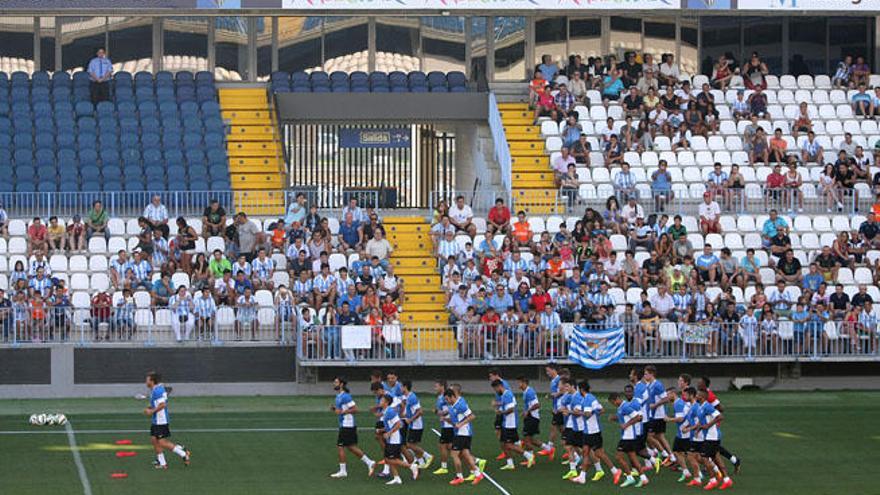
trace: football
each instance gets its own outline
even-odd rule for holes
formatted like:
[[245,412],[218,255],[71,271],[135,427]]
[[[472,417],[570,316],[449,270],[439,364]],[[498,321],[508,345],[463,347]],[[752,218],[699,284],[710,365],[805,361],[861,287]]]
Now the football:
[[36,414],[32,414],[29,418],[29,423],[32,425],[36,426],[39,424],[38,421],[38,415]]

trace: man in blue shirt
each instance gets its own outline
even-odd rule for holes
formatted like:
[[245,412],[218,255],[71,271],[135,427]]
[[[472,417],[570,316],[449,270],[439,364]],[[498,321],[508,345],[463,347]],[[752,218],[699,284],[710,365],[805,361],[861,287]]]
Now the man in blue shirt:
[[[617,458],[618,464],[626,474],[626,478],[619,486],[623,488],[636,485],[636,481],[632,474],[634,468],[638,470],[639,464],[637,453],[640,449],[640,444],[637,433],[637,427],[641,423],[642,417],[639,402],[633,400],[634,389],[632,385],[625,385],[624,390],[624,397],[617,393],[611,393],[608,400],[617,410],[612,419],[618,422],[621,434],[617,449]],[[648,483],[647,477],[642,472],[637,486],[641,487]]]
[[384,431],[383,435],[385,440],[384,455],[385,463],[390,466],[392,478],[386,485],[397,485],[402,484],[398,471],[398,467],[409,468],[412,472],[413,480],[418,479],[419,467],[417,463],[409,463],[403,459],[402,452],[403,437],[401,430],[404,424],[399,415],[398,404],[394,397],[389,394],[385,394],[380,397],[379,405],[382,409],[381,417]]
[[704,247],[702,255],[696,257],[695,264],[702,281],[714,284],[716,280],[720,280],[720,260],[713,252],[713,247],[707,244]]
[[686,419],[693,404],[692,398],[696,395],[696,390],[692,387],[685,387],[681,392],[681,397],[676,398],[676,393],[674,388],[667,389],[668,394],[673,403],[673,417],[666,418],[665,421],[675,423],[676,429],[676,434],[672,448],[677,457],[678,464],[681,470],[682,474],[677,481],[680,483],[688,480],[692,476],[687,465],[687,459],[688,453],[691,449],[691,432],[683,430],[687,423]]
[[[475,486],[484,478],[482,468],[478,466],[478,462],[471,453],[471,445],[473,432],[472,423],[476,418],[465,400],[454,388],[450,387],[444,391],[444,397],[449,407],[449,416],[453,423],[454,433],[452,445],[452,456],[456,471],[456,476],[449,484],[455,486],[469,481]],[[462,459],[471,471],[470,477],[464,478],[462,470]]]
[[88,72],[90,80],[90,87],[91,99],[94,104],[110,99],[110,92],[109,81],[112,77],[113,73],[112,63],[103,48],[99,48],[94,58],[88,63]]
[[648,417],[647,430],[651,444],[660,450],[660,455],[666,458],[665,465],[676,463],[677,459],[665,436],[666,428],[666,409],[665,404],[672,400],[662,383],[657,378],[657,368],[653,365],[647,365],[644,369],[644,380],[647,386],[648,398],[646,408]]
[[407,449],[414,454],[419,465],[420,469],[428,468],[433,461],[433,456],[420,447],[424,427],[423,414],[423,409],[417,396],[414,392],[411,380],[401,380],[403,394],[402,399],[404,407],[404,422],[406,426],[406,436],[405,440]]
[[500,404],[498,407],[501,419],[500,440],[502,444],[502,448],[506,456],[506,465],[499,468],[502,470],[515,470],[513,458],[514,453],[524,456],[528,468],[532,467],[535,461],[533,453],[517,445],[519,438],[517,427],[517,405],[515,397],[512,390],[506,387],[506,383],[499,378],[490,383],[497,396],[500,396]]
[[191,452],[184,447],[169,440],[171,435],[169,427],[170,421],[168,406],[168,390],[161,381],[161,376],[155,372],[149,372],[146,376],[146,386],[151,390],[149,407],[144,409],[144,414],[151,417],[151,427],[150,432],[152,445],[156,454],[155,469],[164,469],[168,468],[164,454],[164,450],[169,450],[182,458],[185,466],[190,466]]
[[339,465],[339,471],[330,475],[331,478],[346,478],[347,474],[345,450],[347,449],[363,461],[369,470],[369,476],[373,475],[375,464],[358,446],[357,429],[355,423],[355,414],[359,411],[347,387],[347,382],[344,378],[336,377],[333,382],[334,389],[337,393],[331,409],[338,417],[338,424],[339,428],[337,442]]

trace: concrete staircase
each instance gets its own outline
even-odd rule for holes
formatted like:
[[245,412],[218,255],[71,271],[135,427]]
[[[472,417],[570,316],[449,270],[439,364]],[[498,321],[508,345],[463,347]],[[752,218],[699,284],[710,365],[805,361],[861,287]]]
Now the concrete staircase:
[[284,162],[280,137],[274,115],[271,109],[268,92],[263,88],[221,88],[218,93],[223,117],[230,127],[230,131],[227,137],[231,185],[236,194],[236,207],[252,215],[267,215],[276,216],[284,213],[284,196],[282,191],[287,185],[286,167]]
[[[413,216],[391,216],[382,218],[388,238],[394,249],[390,261],[397,275],[404,281],[404,297],[400,319],[407,329],[404,333],[404,347],[410,353],[418,349],[427,352],[453,352],[456,348],[455,333],[447,328],[437,328],[447,326],[448,316],[445,306],[445,297],[441,287],[441,281],[433,254],[433,245],[429,234],[430,225],[423,217]],[[418,344],[416,327],[423,333]]]
[[540,133],[540,127],[533,125],[533,113],[529,110],[527,102],[498,103],[511,154],[512,166],[512,182],[513,210],[524,210],[530,214],[549,214],[564,213],[564,208],[557,204],[557,189],[554,182],[554,176],[550,167],[549,156],[545,153],[543,140]]

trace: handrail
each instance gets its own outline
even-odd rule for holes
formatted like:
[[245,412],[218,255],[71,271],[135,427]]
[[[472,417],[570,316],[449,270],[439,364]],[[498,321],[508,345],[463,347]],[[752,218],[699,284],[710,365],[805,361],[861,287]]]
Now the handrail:
[[489,92],[489,104],[488,121],[493,140],[494,148],[494,156],[500,167],[501,171],[501,179],[505,192],[509,194],[512,188],[512,162],[509,147],[496,97],[494,92]]

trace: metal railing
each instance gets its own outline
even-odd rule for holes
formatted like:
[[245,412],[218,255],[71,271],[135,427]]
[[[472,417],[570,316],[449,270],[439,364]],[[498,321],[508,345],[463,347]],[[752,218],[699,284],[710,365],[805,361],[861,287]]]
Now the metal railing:
[[78,345],[131,344],[147,346],[189,342],[198,342],[211,345],[221,345],[226,342],[247,341],[280,344],[291,344],[296,333],[296,310],[285,311],[271,306],[236,307],[232,306],[218,306],[214,312],[204,317],[192,312],[180,316],[168,307],[107,306],[90,308],[29,303],[21,305],[13,303],[11,307],[0,308],[0,343],[14,347],[24,344],[69,343]]
[[501,174],[501,180],[506,192],[510,193],[512,185],[512,161],[508,144],[496,97],[494,92],[489,92],[489,104],[488,121],[494,144],[494,156],[499,165]]
[[[516,363],[567,361],[573,324],[563,324],[552,331],[533,324],[508,325],[461,325],[433,327],[388,325],[362,326],[327,326],[315,325],[297,329],[297,353],[299,362],[304,365],[360,364],[365,365],[379,361],[391,361],[413,364],[433,364],[477,362]],[[842,322],[796,324],[786,319],[775,323],[774,328],[747,325],[714,323],[700,324],[661,321],[625,325],[626,360],[707,361],[780,361],[833,359],[840,360],[880,360],[877,328],[867,329],[857,324]]]
[[[417,364],[433,364],[474,362],[515,363],[566,361],[574,327],[573,323],[564,323],[552,329],[529,323],[512,325],[463,324],[443,325],[392,324],[338,325],[307,324],[301,320],[295,308],[281,309],[271,306],[240,307],[220,306],[207,318],[189,312],[182,318],[166,307],[117,306],[96,308],[57,307],[38,305],[14,305],[0,309],[0,345],[12,346],[64,343],[86,346],[109,345],[151,346],[190,343],[218,346],[237,341],[296,346],[298,360],[302,365],[367,364],[383,361]],[[876,324],[870,328],[855,322],[839,321],[796,323],[786,319],[774,320],[772,324],[711,323],[683,323],[657,320],[624,324],[626,360],[647,360],[694,361],[880,360],[880,333]],[[603,325],[583,325],[598,328]]]
[[0,202],[11,218],[25,218],[57,216],[62,217],[71,217],[76,214],[85,215],[96,201],[101,201],[111,217],[139,217],[154,195],[159,195],[171,218],[180,216],[189,217],[200,216],[211,200],[216,199],[229,215],[241,211],[254,210],[263,215],[268,208],[277,209],[279,213],[283,213],[300,192],[306,195],[308,204],[320,204],[324,208],[340,208],[347,205],[350,197],[357,197],[361,206],[378,204],[379,190],[338,191],[322,190],[315,188],[279,189],[230,191],[114,191],[44,193],[6,192],[0,193]]

